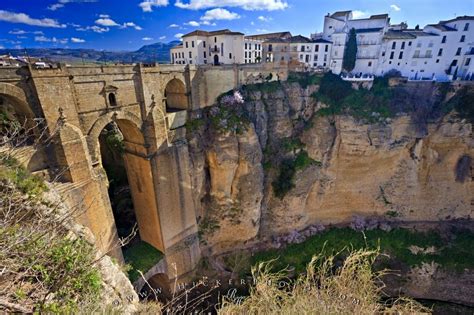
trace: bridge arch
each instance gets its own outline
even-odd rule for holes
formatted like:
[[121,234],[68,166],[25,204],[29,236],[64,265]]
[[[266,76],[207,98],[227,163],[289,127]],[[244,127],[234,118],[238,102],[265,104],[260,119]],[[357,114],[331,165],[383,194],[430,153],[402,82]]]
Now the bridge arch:
[[172,112],[184,110],[188,110],[188,97],[186,91],[186,87],[185,83],[181,80],[176,78],[174,78],[168,82],[165,87],[164,94],[165,103],[167,112]]
[[[18,120],[22,124],[27,123],[27,127],[32,124],[32,120],[35,116],[29,104],[24,90],[14,85],[7,83],[0,83],[0,112],[8,118]],[[27,121],[31,121],[29,125]]]
[[[164,253],[164,248],[161,225],[158,211],[156,195],[153,179],[152,166],[147,154],[147,147],[142,129],[142,121],[132,113],[124,111],[118,111],[114,113],[108,113],[99,117],[88,133],[88,140],[93,158],[93,167],[96,175],[107,174],[107,178],[102,178],[109,189],[114,184],[127,182],[123,187],[113,186],[114,191],[109,190],[109,196],[116,226],[118,227],[118,235],[123,237],[120,229],[129,221],[136,221],[138,225],[138,232],[139,238]],[[105,137],[116,129],[123,138],[118,147],[114,146],[118,151],[112,152]],[[121,170],[125,169],[125,178],[122,177],[123,172],[106,172],[106,166],[111,161],[116,163]],[[116,193],[124,193],[128,194],[124,197],[125,203],[120,203],[113,199]],[[117,144],[115,137],[113,143]]]

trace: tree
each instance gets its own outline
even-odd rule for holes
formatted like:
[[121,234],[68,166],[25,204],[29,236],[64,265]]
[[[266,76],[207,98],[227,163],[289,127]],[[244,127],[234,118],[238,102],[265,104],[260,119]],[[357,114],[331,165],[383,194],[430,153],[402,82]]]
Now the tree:
[[352,28],[349,33],[349,38],[345,48],[343,60],[343,69],[349,72],[353,70],[355,66],[357,51],[357,49],[356,32],[354,28]]

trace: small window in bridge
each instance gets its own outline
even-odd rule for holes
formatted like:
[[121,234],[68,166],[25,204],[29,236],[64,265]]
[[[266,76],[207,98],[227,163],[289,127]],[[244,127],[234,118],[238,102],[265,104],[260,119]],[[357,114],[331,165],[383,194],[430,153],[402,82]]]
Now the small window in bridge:
[[108,97],[109,103],[109,105],[113,107],[116,106],[117,106],[116,97],[114,93],[109,93]]

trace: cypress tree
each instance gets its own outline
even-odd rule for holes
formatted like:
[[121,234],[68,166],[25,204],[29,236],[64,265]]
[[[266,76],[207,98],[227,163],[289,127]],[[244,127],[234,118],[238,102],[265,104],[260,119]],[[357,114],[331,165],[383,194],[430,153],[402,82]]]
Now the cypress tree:
[[352,28],[349,33],[349,36],[348,41],[345,48],[343,59],[343,69],[349,72],[353,70],[355,66],[356,59],[357,53],[357,49],[356,32],[354,28]]

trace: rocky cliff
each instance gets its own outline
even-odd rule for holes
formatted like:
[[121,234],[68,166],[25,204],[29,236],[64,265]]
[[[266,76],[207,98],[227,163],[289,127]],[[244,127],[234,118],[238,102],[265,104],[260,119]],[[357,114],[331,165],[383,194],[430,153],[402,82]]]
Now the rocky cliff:
[[[471,121],[453,111],[446,105],[461,87],[422,83],[407,83],[386,88],[392,92],[389,107],[390,115],[382,116],[374,111],[363,119],[343,112],[335,115],[321,115],[327,104],[315,95],[320,85],[297,82],[270,82],[263,84],[243,87],[239,93],[226,95],[215,106],[200,113],[188,124],[188,137],[193,168],[192,175],[202,239],[214,253],[244,246],[248,242],[303,229],[311,225],[349,223],[355,216],[376,217],[382,220],[421,221],[436,221],[462,218],[469,219],[474,215],[474,191],[472,163],[474,144]],[[472,92],[472,85],[463,89]],[[467,105],[472,106],[472,98]]]

